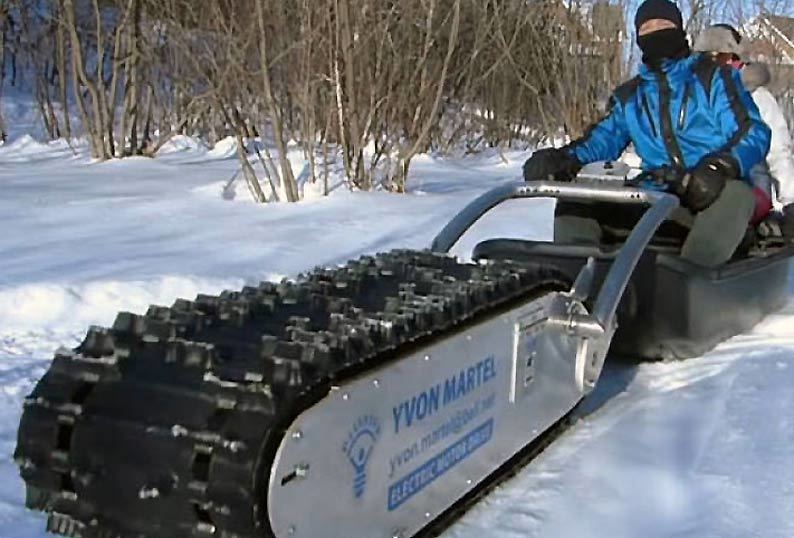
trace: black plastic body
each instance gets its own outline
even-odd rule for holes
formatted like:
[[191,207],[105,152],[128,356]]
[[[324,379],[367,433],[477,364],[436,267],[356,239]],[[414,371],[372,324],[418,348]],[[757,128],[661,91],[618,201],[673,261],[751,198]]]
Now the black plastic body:
[[[699,356],[727,338],[748,330],[768,314],[782,307],[786,301],[789,259],[794,253],[794,245],[763,256],[733,261],[718,269],[709,269],[686,262],[669,249],[651,248],[644,253],[621,300],[618,310],[618,328],[611,345],[611,352],[644,359],[681,359]],[[591,297],[595,297],[617,251],[605,251],[595,247],[567,245],[519,240],[496,239],[480,243],[473,252],[474,259],[509,259],[519,262],[542,262],[556,265],[574,279],[591,255],[596,261],[596,273]]]

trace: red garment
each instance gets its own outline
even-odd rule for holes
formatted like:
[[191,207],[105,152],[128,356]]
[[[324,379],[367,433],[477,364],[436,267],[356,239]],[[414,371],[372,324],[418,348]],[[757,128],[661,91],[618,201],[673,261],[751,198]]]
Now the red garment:
[[755,199],[755,210],[750,222],[752,225],[756,225],[766,218],[773,209],[772,201],[768,193],[761,188],[757,187],[753,187],[752,191]]

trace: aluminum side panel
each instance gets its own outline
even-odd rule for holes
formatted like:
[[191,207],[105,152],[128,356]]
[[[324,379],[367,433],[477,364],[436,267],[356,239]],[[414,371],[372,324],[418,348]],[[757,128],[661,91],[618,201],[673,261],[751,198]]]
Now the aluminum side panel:
[[280,446],[272,470],[268,499],[271,524],[277,537],[389,538],[414,534],[569,411],[583,396],[574,379],[578,339],[566,332],[563,324],[546,322],[547,318],[565,316],[571,302],[565,295],[553,293],[444,340],[338,388],[295,420]]

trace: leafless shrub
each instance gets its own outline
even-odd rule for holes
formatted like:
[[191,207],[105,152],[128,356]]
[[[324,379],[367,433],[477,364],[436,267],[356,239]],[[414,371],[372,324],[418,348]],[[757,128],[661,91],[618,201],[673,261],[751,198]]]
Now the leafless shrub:
[[[299,200],[302,182],[319,183],[328,191],[329,160],[339,157],[349,188],[367,190],[378,187],[404,192],[412,159],[420,152],[478,151],[483,148],[521,146],[549,136],[578,134],[596,117],[610,87],[622,79],[625,38],[622,7],[599,2],[591,5],[545,0],[202,0],[9,0],[15,11],[29,14],[19,35],[51,37],[45,50],[28,47],[28,62],[35,77],[41,113],[51,137],[71,136],[70,106],[75,110],[96,159],[153,154],[176,133],[198,136],[212,144],[225,136],[236,137],[242,173],[256,201]],[[306,170],[293,170],[288,154],[297,149],[305,154]]]

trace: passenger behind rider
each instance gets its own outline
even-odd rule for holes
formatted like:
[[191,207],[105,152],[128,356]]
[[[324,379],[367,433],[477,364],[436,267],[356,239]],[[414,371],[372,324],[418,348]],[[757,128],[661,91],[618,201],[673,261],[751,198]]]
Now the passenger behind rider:
[[770,150],[765,161],[753,167],[750,174],[757,199],[755,221],[759,221],[765,217],[772,208],[772,187],[774,184],[778,202],[783,206],[794,202],[794,166],[792,141],[784,115],[776,99],[766,87],[772,78],[766,64],[755,62],[746,64],[742,59],[746,55],[741,36],[732,26],[725,24],[716,24],[702,31],[695,43],[695,50],[709,54],[716,62],[739,69],[744,86],[750,91],[763,120],[771,128],[771,139]]
[[[549,179],[570,182],[585,163],[617,159],[632,142],[645,170],[655,175],[656,181],[647,181],[642,187],[669,190],[678,195],[684,209],[674,214],[674,220],[689,229],[680,254],[683,258],[703,266],[716,266],[729,260],[745,235],[755,204],[749,181],[749,170],[765,158],[770,145],[770,133],[749,93],[745,90],[736,71],[690,52],[680,10],[668,0],[645,0],[635,15],[635,28],[643,59],[639,75],[615,90],[606,116],[591,127],[583,137],[562,148],[549,148],[536,151],[524,165],[524,176],[526,180]],[[558,202],[555,212],[555,242],[599,243],[608,230],[633,225],[626,222],[625,211],[616,211],[613,205]]]

